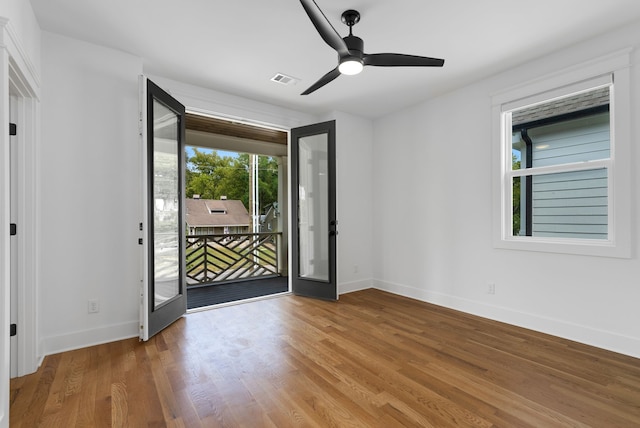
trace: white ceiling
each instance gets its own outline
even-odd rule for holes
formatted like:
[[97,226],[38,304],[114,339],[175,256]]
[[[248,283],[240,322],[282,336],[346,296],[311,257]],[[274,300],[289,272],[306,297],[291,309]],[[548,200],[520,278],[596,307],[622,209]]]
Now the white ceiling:
[[[322,113],[337,110],[373,118],[389,113],[534,59],[540,56],[587,39],[640,18],[640,0],[315,0],[340,34],[346,36],[348,28],[339,20],[343,10],[353,8],[361,13],[361,22],[354,27],[354,34],[364,39],[366,53],[394,52],[446,59],[444,68],[397,68],[367,67],[359,76],[342,76],[309,96],[299,96],[301,92],[337,65],[337,55],[319,36],[298,0],[30,0],[42,29],[124,51],[143,58],[145,72],[212,89],[311,113]],[[285,86],[269,81],[278,72],[301,79],[297,85]]]

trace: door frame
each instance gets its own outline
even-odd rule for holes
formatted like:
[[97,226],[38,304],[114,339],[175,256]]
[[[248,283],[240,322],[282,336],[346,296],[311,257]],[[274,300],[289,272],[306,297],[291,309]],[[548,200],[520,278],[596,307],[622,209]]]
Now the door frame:
[[[11,238],[17,240],[18,249],[17,276],[17,322],[17,377],[35,372],[40,364],[42,357],[38,352],[37,316],[38,254],[37,247],[38,211],[36,202],[38,171],[37,147],[40,139],[40,118],[39,79],[20,45],[19,39],[6,21],[0,19],[0,92],[2,124],[0,124],[0,146],[9,148],[9,97],[13,96],[16,105],[12,106],[14,114],[13,120],[17,125],[18,131],[15,137],[17,150],[17,219],[17,235]],[[9,189],[9,183],[3,183],[0,177],[0,186],[4,190],[0,201],[0,211],[9,210],[10,193],[5,194],[4,189]],[[2,293],[10,291],[10,281],[5,284],[3,276],[2,281]],[[0,260],[1,271],[6,272],[4,263]],[[8,227],[8,222],[2,222],[1,227]]]
[[39,101],[28,88],[21,86],[13,70],[10,74],[10,91],[14,97],[17,105],[13,106],[18,132],[15,138],[17,153],[16,159],[18,169],[16,177],[17,181],[17,235],[13,237],[17,242],[17,279],[16,283],[17,293],[17,377],[35,372],[39,366],[40,360],[37,349],[37,291],[38,277],[36,268],[38,255],[36,234],[38,222],[36,201],[37,183],[37,159],[36,148],[38,136],[37,132],[39,109]]
[[[239,151],[243,153],[254,154],[273,157],[278,160],[278,201],[281,202],[279,206],[278,225],[282,234],[279,240],[278,264],[282,275],[288,277],[288,288],[287,292],[291,292],[289,251],[290,245],[290,232],[291,228],[289,207],[290,203],[290,141],[291,127],[286,127],[260,122],[255,122],[245,118],[226,116],[220,113],[191,108],[187,105],[185,114],[211,118],[228,122],[231,130],[239,129],[237,135],[217,133],[190,129],[186,130],[185,146],[190,146],[214,150],[229,151]],[[245,131],[245,127],[279,131],[287,134],[287,143],[283,152],[279,144],[258,138],[251,138]],[[187,313],[202,311],[202,308],[187,309]],[[218,305],[217,306],[231,305],[236,304],[236,301]]]
[[9,145],[9,97],[13,94],[17,96],[16,120],[20,121],[18,140],[18,163],[20,167],[18,174],[18,232],[20,257],[18,263],[18,297],[17,301],[18,319],[18,372],[19,376],[35,372],[39,364],[37,345],[37,309],[36,294],[38,279],[36,270],[37,244],[36,240],[37,218],[36,199],[37,167],[36,148],[40,136],[39,97],[40,79],[22,47],[20,39],[7,19],[0,18],[0,167],[0,250],[0,318],[4,327],[0,333],[0,427],[8,427],[10,362],[10,344],[8,326],[10,314],[10,246],[9,225],[10,220]]

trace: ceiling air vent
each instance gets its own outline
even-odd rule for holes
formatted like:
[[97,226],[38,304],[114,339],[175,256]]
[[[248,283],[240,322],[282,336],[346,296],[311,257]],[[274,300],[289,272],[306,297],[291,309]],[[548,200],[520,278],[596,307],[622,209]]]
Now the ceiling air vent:
[[296,84],[299,80],[299,79],[280,73],[278,73],[273,77],[272,76],[271,81],[285,85],[292,85]]

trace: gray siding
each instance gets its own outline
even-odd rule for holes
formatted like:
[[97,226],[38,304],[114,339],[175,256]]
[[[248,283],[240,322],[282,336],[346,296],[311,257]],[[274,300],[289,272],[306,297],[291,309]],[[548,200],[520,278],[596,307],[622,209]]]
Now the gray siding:
[[[608,223],[608,175],[606,169],[582,171],[532,176],[532,232],[533,236],[599,239],[607,239]],[[597,115],[529,130],[529,135],[533,141],[532,166],[537,167],[610,158],[609,113]]]

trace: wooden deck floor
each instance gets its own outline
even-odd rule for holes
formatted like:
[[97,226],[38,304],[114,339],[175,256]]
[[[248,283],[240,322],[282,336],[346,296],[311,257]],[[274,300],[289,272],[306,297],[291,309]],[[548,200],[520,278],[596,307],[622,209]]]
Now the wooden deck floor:
[[187,315],[145,344],[132,339],[49,356],[37,373],[11,381],[11,427],[218,427],[278,427],[299,426],[324,427],[640,427],[640,360],[464,314],[374,290],[345,294],[338,303],[288,296]]

